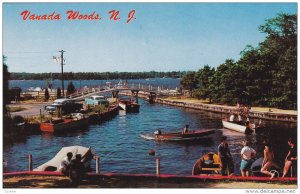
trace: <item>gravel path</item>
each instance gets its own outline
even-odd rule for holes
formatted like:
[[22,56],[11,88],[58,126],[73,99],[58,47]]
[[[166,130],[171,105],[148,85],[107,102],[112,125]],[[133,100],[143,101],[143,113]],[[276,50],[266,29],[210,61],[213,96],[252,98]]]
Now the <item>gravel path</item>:
[[52,102],[49,102],[45,103],[34,103],[26,104],[28,103],[11,104],[7,106],[14,107],[22,107],[26,109],[26,110],[16,112],[12,112],[11,115],[14,116],[18,115],[23,116],[28,116],[39,115],[40,113],[40,109],[42,110],[42,114],[48,114],[45,110],[44,112],[44,107],[47,105],[52,104]]

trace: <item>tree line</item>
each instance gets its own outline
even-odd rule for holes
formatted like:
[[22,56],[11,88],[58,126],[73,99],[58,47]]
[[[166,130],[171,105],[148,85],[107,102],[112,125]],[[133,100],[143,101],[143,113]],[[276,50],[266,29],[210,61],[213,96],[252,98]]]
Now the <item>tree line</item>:
[[[151,71],[149,72],[75,72],[77,73],[71,72],[64,72],[64,79],[67,80],[103,80],[124,79],[137,79],[158,78],[168,77],[171,78],[180,78],[187,72],[181,71],[161,72]],[[39,73],[11,72],[10,75],[10,79],[13,80],[38,80],[51,79],[49,78],[56,79],[61,79],[61,73]]]
[[277,17],[267,20],[265,24],[259,26],[259,31],[267,34],[265,40],[256,47],[248,45],[241,53],[241,58],[237,61],[229,59],[215,69],[207,65],[195,72],[188,72],[181,80],[181,85],[183,89],[189,90],[191,96],[201,99],[209,99],[210,102],[218,103],[233,104],[240,103],[249,105],[266,106],[293,109],[297,109],[297,15],[293,14],[278,14]]

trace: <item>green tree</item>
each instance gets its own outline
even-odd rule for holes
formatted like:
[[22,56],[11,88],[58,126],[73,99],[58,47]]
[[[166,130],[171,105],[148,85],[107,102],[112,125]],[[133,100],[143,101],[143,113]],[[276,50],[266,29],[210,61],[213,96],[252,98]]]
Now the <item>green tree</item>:
[[7,68],[6,61],[7,57],[3,55],[3,112],[4,116],[7,112],[7,110],[6,105],[9,104],[10,100],[9,84],[10,74],[8,71],[8,66]]
[[180,82],[181,85],[183,89],[185,89],[189,91],[190,98],[192,96],[192,92],[195,88],[196,89],[198,83],[196,77],[196,73],[194,72],[188,72],[187,74],[183,76]]
[[207,65],[206,65],[196,73],[196,78],[198,82],[197,88],[198,86],[198,88],[193,91],[195,97],[199,98],[200,99],[204,99],[209,98],[209,101],[211,101],[211,91],[209,88],[209,79],[213,76],[215,69],[210,67]]
[[67,89],[67,94],[65,95],[69,95],[75,93],[76,90],[74,85],[71,80],[68,84]]
[[62,96],[61,90],[58,86],[57,91],[57,99],[60,99]]
[[296,108],[297,96],[297,15],[293,14],[292,15],[286,14],[279,14],[277,17],[269,20],[267,20],[266,24],[262,25],[259,29],[263,32],[267,34],[266,40],[260,44],[260,48],[262,52],[263,56],[267,56],[269,60],[271,59],[273,63],[272,74],[274,86],[271,91],[272,97],[270,100],[270,105],[285,108]]
[[50,97],[49,92],[47,87],[45,90],[45,101],[48,101]]

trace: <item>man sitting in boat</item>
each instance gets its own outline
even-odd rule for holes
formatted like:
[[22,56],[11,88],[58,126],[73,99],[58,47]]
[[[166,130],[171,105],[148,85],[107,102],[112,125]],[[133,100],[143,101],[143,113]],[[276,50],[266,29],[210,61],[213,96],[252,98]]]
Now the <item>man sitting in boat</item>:
[[63,173],[63,174],[67,175],[69,170],[70,164],[73,156],[72,152],[68,152],[67,155],[67,157],[66,157],[62,160],[59,168],[59,172]]
[[242,117],[239,113],[237,119],[238,117],[238,119],[237,123],[240,124],[244,123],[243,122],[243,121]]
[[230,123],[231,122],[234,122],[235,120],[235,115],[233,114],[231,114],[229,118]]
[[184,129],[183,130],[184,135],[185,133],[189,133],[189,125],[185,125]]
[[162,133],[161,129],[159,129],[155,131],[154,134],[157,135],[161,135]]

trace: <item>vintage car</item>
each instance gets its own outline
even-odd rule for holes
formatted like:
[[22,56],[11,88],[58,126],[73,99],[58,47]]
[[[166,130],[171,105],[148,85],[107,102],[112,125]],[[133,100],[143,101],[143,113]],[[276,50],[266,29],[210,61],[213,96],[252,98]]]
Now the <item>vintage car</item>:
[[87,105],[103,105],[107,107],[109,106],[109,101],[103,96],[94,95],[90,97],[85,99],[86,106]]
[[80,111],[83,107],[83,105],[79,103],[77,103],[73,100],[69,99],[58,99],[54,101],[53,104],[45,106],[45,110],[49,113],[51,114],[53,113],[57,110],[61,108],[62,114],[67,114]]

